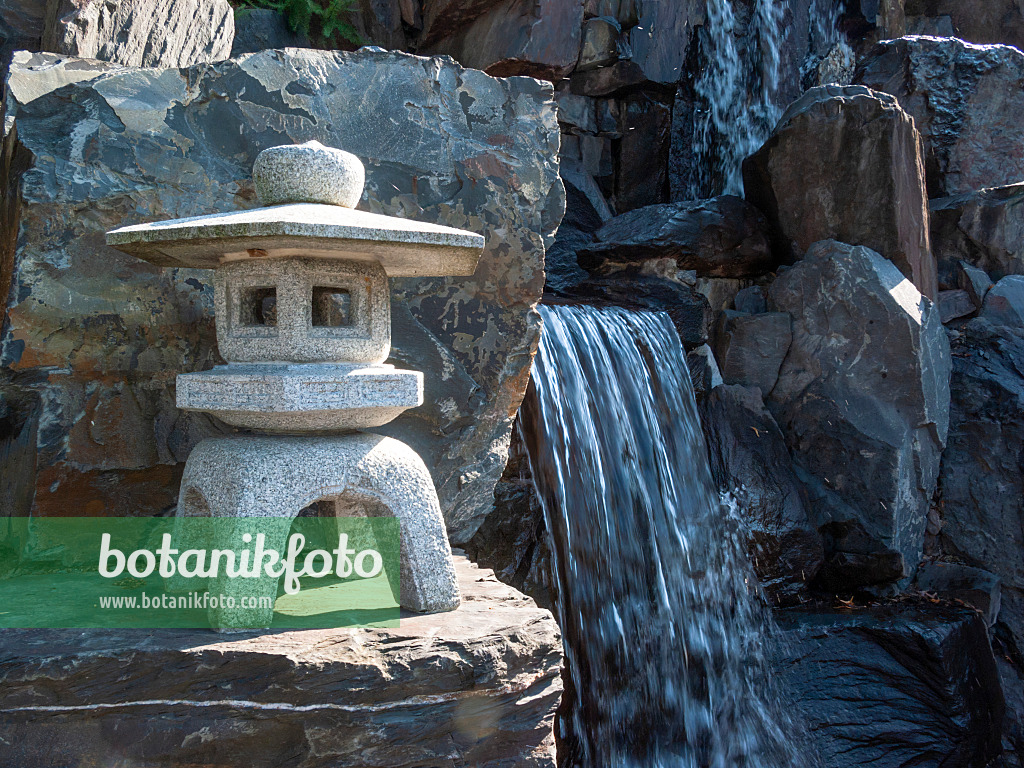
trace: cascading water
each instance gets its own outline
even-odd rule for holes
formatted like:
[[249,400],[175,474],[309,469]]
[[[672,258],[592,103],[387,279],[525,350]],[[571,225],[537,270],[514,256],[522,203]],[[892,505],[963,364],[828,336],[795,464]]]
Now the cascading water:
[[692,200],[722,194],[742,194],[741,162],[758,149],[771,132],[782,112],[775,99],[780,83],[780,54],[784,36],[783,19],[788,0],[753,0],[750,17],[745,26],[737,15],[733,0],[707,0],[706,22],[701,35],[702,67],[695,84],[697,99],[694,136],[695,171],[687,194]]
[[540,306],[544,331],[533,374],[535,399],[524,408],[532,471],[551,537],[555,598],[567,656],[567,704],[558,727],[569,765],[582,767],[777,768],[799,765],[779,717],[770,704],[764,660],[767,611],[752,592],[753,577],[734,527],[730,526],[714,490],[684,353],[669,315],[594,308]]

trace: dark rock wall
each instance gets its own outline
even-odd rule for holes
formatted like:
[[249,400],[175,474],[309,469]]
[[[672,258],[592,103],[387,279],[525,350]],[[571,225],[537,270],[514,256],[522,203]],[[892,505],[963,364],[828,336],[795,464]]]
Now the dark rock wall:
[[453,542],[468,540],[490,507],[493,488],[505,465],[511,423],[526,386],[540,325],[532,308],[542,293],[544,244],[562,216],[563,194],[555,159],[558,138],[550,86],[531,79],[499,80],[442,60],[375,51],[353,53],[268,52],[191,70],[128,70],[96,66],[84,73],[46,58],[18,70],[11,86],[15,122],[6,151],[22,153],[9,163],[8,189],[21,191],[4,201],[21,216],[7,235],[13,242],[13,276],[0,348],[3,366],[41,395],[34,507],[36,513],[149,514],[165,512],[175,504],[177,475],[193,444],[222,428],[206,417],[176,411],[173,393],[175,373],[210,368],[217,360],[208,272],[157,269],[104,246],[104,231],[125,224],[255,206],[250,173],[255,155],[266,146],[314,138],[355,152],[368,166],[364,209],[447,224],[483,233],[488,242],[474,278],[393,281],[393,363],[426,371],[426,404],[386,429],[412,444],[427,461],[437,484]]

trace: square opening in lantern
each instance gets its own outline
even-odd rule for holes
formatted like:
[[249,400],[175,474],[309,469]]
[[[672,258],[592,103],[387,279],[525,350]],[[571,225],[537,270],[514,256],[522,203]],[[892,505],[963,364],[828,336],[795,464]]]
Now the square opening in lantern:
[[277,293],[275,287],[248,287],[241,290],[239,312],[239,325],[253,327],[277,327]]
[[340,287],[320,286],[313,286],[312,291],[312,301],[311,324],[315,327],[347,327],[352,325],[352,296],[349,290]]

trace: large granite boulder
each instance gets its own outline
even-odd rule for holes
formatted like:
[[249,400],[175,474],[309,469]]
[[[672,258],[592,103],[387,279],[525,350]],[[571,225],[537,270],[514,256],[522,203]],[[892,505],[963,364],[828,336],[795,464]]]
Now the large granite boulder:
[[929,193],[932,198],[1020,182],[1024,176],[1024,55],[1014,47],[993,45],[983,46],[968,44],[959,39],[910,36],[881,42],[862,60],[855,75],[855,81],[897,97],[904,110],[911,114],[924,142]]
[[102,60],[133,67],[187,67],[198,63],[222,60],[230,57],[234,35],[234,12],[227,0],[122,0],[112,3],[101,0],[49,0],[42,38],[42,50],[70,56]]
[[712,388],[700,404],[701,421],[708,447],[712,474],[720,490],[732,494],[744,526],[749,556],[760,581],[768,596],[778,603],[791,603],[798,599],[807,583],[813,580],[823,561],[822,539],[809,517],[804,490],[794,471],[782,433],[763,403],[759,389],[731,385],[719,385]]
[[[576,65],[580,53],[583,8],[581,0],[502,0],[485,4],[487,10],[449,36],[419,44],[418,52],[430,54],[449,54],[464,66],[484,70],[496,76],[524,75],[556,81],[569,74]],[[458,2],[457,6],[466,6],[466,2]]]
[[550,613],[459,556],[455,560],[464,602],[455,612],[403,616],[400,627],[392,629],[340,629],[218,635],[207,631],[167,630],[5,630],[0,634],[3,764],[29,768],[51,768],[56,765],[208,766],[297,767],[336,765],[363,768],[404,765],[555,768],[553,726],[562,687],[560,675],[562,652],[558,627]]
[[623,214],[608,221],[594,232],[595,242],[579,250],[578,263],[587,270],[601,272],[616,265],[635,264],[658,258],[674,258],[680,270],[695,270],[700,277],[747,277],[768,272],[776,265],[769,248],[765,218],[759,211],[741,198],[727,195],[707,200],[646,206]]
[[790,610],[775,613],[783,637],[784,658],[779,662],[789,700],[807,725],[810,749],[827,768],[938,766],[945,768],[984,768],[1000,753],[1000,736],[1004,706],[997,669],[982,617],[969,607],[941,607],[930,603],[895,605],[849,610]]
[[959,261],[964,261],[987,272],[989,276],[996,279],[1013,274],[1024,274],[1024,183],[1020,183],[930,200],[932,249],[936,259],[940,282],[951,288],[956,287]]
[[950,358],[948,341],[936,308],[886,259],[866,248],[826,240],[811,247],[801,262],[779,275],[768,294],[770,309],[791,314],[793,340],[768,401],[809,492],[812,515],[826,539],[827,559],[820,575],[824,587],[835,590],[896,581],[913,574],[922,551],[926,520],[935,487],[948,425]]
[[792,262],[814,243],[827,238],[868,247],[889,259],[930,299],[938,295],[935,268],[929,245],[928,214],[920,140],[913,121],[892,96],[858,86],[831,86],[813,87],[790,106],[763,147],[743,163],[745,197],[766,214],[773,231],[773,245],[779,256]]
[[111,514],[154,514],[174,506],[182,463],[195,442],[219,428],[205,417],[181,413],[173,406],[175,373],[207,369],[217,362],[209,272],[157,269],[105,246],[103,232],[121,225],[256,206],[250,171],[257,152],[268,146],[314,139],[354,152],[366,165],[367,183],[359,208],[460,227],[485,234],[486,246],[474,278],[392,280],[393,364],[425,372],[425,403],[381,430],[414,446],[430,467],[453,542],[468,540],[492,504],[492,490],[505,465],[511,423],[526,386],[541,323],[532,309],[542,292],[544,246],[561,217],[564,197],[557,170],[558,133],[550,86],[533,80],[498,80],[447,61],[368,49],[358,52],[270,51],[188,70],[135,70],[43,58],[19,68],[12,80],[16,124],[7,138],[8,172],[3,188],[21,186],[5,226],[1,277],[13,274],[0,360],[41,395],[34,509],[38,515],[72,510]]

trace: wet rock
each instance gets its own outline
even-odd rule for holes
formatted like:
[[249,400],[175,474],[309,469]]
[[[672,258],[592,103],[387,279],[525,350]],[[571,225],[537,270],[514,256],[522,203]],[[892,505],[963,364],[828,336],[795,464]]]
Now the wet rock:
[[967,290],[957,290],[943,291],[939,293],[937,304],[942,324],[946,324],[956,319],[967,317],[975,313],[978,309]]
[[747,548],[756,572],[767,594],[777,603],[791,603],[815,575],[823,560],[822,539],[809,519],[803,488],[794,473],[784,439],[775,421],[764,406],[758,389],[724,385],[711,390],[701,403],[701,420],[707,442],[713,476],[719,488],[735,496],[747,539]]
[[769,290],[769,309],[791,314],[793,341],[768,401],[810,494],[812,514],[826,538],[828,556],[819,578],[827,589],[838,589],[897,580],[911,575],[921,557],[926,518],[934,490],[949,419],[949,345],[936,308],[907,281],[891,262],[868,249],[825,240],[812,246],[798,264],[780,273]]
[[[949,439],[943,457],[939,483],[943,524],[941,535],[943,549],[971,565],[996,573],[1010,588],[1024,589],[1024,533],[1020,524],[1024,516],[1024,475],[1021,470],[1021,458],[1024,454],[1024,328],[998,327],[981,316],[960,327],[961,335],[952,343],[953,361]],[[1015,630],[1024,638],[1024,611]]]
[[922,591],[937,594],[946,599],[961,601],[973,606],[982,614],[988,627],[993,626],[1000,611],[1000,579],[991,572],[957,563],[936,561],[922,564],[915,578],[917,588]]
[[988,189],[932,200],[930,204],[931,218],[931,240],[939,271],[941,281],[952,287],[956,286],[959,262],[963,261],[983,270],[995,279],[1014,274],[1024,274],[1024,183]]
[[456,612],[403,616],[399,629],[334,629],[223,636],[204,631],[6,630],[0,639],[3,656],[0,736],[6,741],[4,761],[27,768],[107,762],[112,754],[132,765],[244,765],[256,768],[342,764],[356,768],[399,764],[441,765],[456,759],[473,766],[555,766],[552,725],[561,690],[561,644],[557,625],[548,611],[460,557],[455,559],[464,601]]
[[784,312],[766,313],[750,315],[735,311],[725,311],[719,318],[715,335],[715,356],[720,362],[722,378],[727,383],[759,388],[763,396],[767,397],[774,387],[778,377],[780,368],[792,341],[790,315]]
[[903,0],[908,34],[942,37],[956,37],[972,43],[983,44],[1006,44],[1024,50],[1024,7],[1016,0],[988,0],[982,3],[966,3],[961,0]]
[[694,269],[701,277],[726,277],[735,278],[761,274],[775,266],[768,244],[764,217],[752,206],[736,196],[723,196],[709,200],[648,206],[625,213],[607,222],[595,234],[597,242],[579,253],[580,265],[589,270],[600,271],[605,263],[624,264],[636,263],[655,258],[674,257],[680,269]]
[[566,211],[555,237],[554,243],[547,249],[545,256],[545,266],[546,278],[545,290],[559,295],[587,278],[588,274],[577,265],[577,252],[593,243],[593,234],[603,223],[601,216],[588,197],[567,178],[563,179],[566,197]]
[[1015,328],[1024,328],[1024,276],[1018,275],[1010,275],[999,280],[986,296],[982,310],[982,316],[995,325],[1009,326]]
[[[417,50],[422,54],[449,54],[464,66],[482,70],[499,77],[522,75],[556,81],[569,74],[575,66],[580,55],[583,8],[580,0],[505,0],[485,4],[486,11],[444,37],[439,37],[435,32],[437,21],[427,22],[432,16],[425,6],[424,17],[428,26]],[[440,3],[453,12],[458,8],[465,10],[478,8],[478,3],[459,2]]]
[[289,27],[286,18],[280,13],[271,9],[241,8],[235,16],[235,32],[231,50],[231,57],[264,50],[291,47],[310,47],[310,42],[307,36],[292,31]]
[[[558,132],[550,86],[531,80],[500,81],[442,60],[371,50],[349,53],[301,50],[267,52],[189,70],[133,70],[41,57],[45,66],[20,70],[15,96],[16,121],[7,149],[17,140],[31,162],[22,176],[19,227],[7,231],[16,274],[0,349],[2,365],[31,376],[43,401],[34,513],[79,509],[95,514],[152,514],[174,508],[181,466],[195,442],[220,429],[211,420],[176,410],[173,389],[175,373],[208,369],[217,362],[209,273],[161,270],[105,247],[103,233],[116,226],[256,206],[250,171],[257,152],[268,146],[317,139],[361,156],[368,174],[361,209],[466,228],[486,235],[485,251],[474,278],[392,280],[392,364],[425,372],[425,403],[382,430],[412,445],[430,468],[453,541],[466,541],[492,506],[494,485],[504,469],[511,419],[523,396],[540,326],[532,307],[542,295],[544,247],[560,220],[564,198],[556,163]],[[47,92],[76,76],[84,80]]]
[[[465,550],[468,557],[482,567],[492,569],[499,580],[532,597],[543,607],[552,608],[550,556],[543,511],[533,483],[528,457],[520,432],[521,419],[517,419],[509,451],[509,461],[501,478],[495,488],[494,509],[484,520],[474,537],[467,542]],[[529,395],[523,407],[528,409]]]
[[630,269],[605,277],[595,277],[578,284],[568,294],[569,298],[589,304],[618,306],[635,310],[665,311],[671,317],[685,348],[689,350],[700,346],[708,341],[714,315],[706,299],[692,287],[684,283],[658,276],[646,275],[635,269]]
[[222,60],[230,57],[234,35],[234,12],[227,0],[128,0],[113,4],[97,0],[48,0],[41,49],[59,54],[101,60],[133,67],[187,67],[198,63]]
[[1017,183],[1024,179],[1024,90],[1019,85],[1024,76],[1024,53],[1009,46],[976,46],[954,38],[905,37],[880,43],[860,62],[854,81],[897,96],[903,109],[912,115],[923,140],[930,197],[947,196],[983,188]]
[[745,197],[765,213],[772,229],[773,247],[782,259],[797,260],[814,242],[829,238],[873,249],[893,262],[926,296],[934,299],[937,294],[936,272],[929,245],[927,201],[919,138],[913,121],[893,97],[861,87],[822,86],[811,89],[790,106],[763,147],[743,163]]
[[670,3],[652,2],[634,3],[639,12],[639,17],[629,30],[628,39],[631,60],[638,65],[646,80],[659,85],[675,86],[684,76],[684,67],[688,51],[696,37],[694,29],[706,23],[705,3],[700,0],[679,0]]
[[806,723],[812,749],[829,768],[853,768],[871,764],[877,768],[902,768],[913,765],[983,768],[999,753],[1004,701],[994,660],[982,618],[971,608],[946,608],[899,604],[849,611],[812,611],[792,610],[776,612],[786,651],[779,668],[785,670],[785,685],[791,702]]

